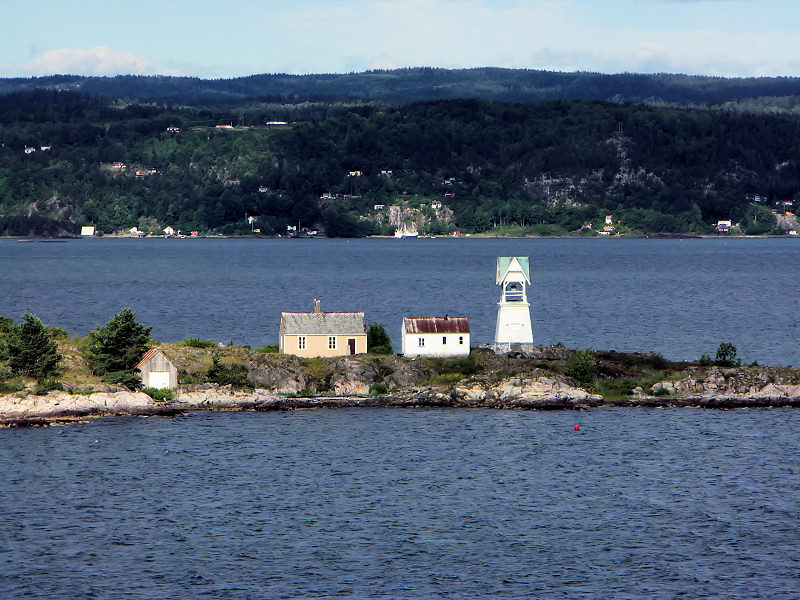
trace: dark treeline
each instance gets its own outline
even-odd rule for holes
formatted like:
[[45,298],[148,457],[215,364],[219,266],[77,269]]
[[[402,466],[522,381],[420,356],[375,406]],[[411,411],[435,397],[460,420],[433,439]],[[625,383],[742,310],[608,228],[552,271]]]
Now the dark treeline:
[[557,72],[521,69],[481,68],[454,70],[422,67],[392,70],[379,70],[360,73],[299,75],[277,74],[262,74],[239,78],[206,80],[194,77],[142,76],[88,77],[63,75],[32,78],[0,79],[0,94],[46,88],[79,91],[89,94],[196,106],[240,104],[244,101],[271,102],[315,101],[319,102],[382,101],[397,103],[426,100],[470,98],[509,102],[526,102],[546,100],[611,100],[629,102],[657,102],[681,104],[716,104],[770,97],[788,97],[795,105],[800,94],[800,77],[728,78],[674,74],[608,74],[585,72]]
[[[543,234],[575,231],[609,213],[633,232],[709,232],[720,218],[740,222],[745,233],[769,233],[777,222],[767,206],[779,200],[796,201],[800,190],[800,122],[788,117],[721,111],[673,109],[592,101],[547,101],[523,104],[464,100],[428,101],[403,105],[343,103],[257,103],[246,107],[182,109],[122,102],[77,93],[45,90],[0,96],[0,235],[74,233],[80,225],[91,224],[106,232],[134,227],[157,230],[168,224],[178,229],[229,234],[250,232],[247,216],[259,216],[258,227],[266,234],[285,232],[287,224],[321,228],[329,235],[353,236],[379,232],[369,217],[375,204],[440,200],[455,213],[452,222],[439,224],[435,234],[453,228],[479,233],[500,226],[518,226]],[[270,121],[288,121],[289,125],[266,125]]]

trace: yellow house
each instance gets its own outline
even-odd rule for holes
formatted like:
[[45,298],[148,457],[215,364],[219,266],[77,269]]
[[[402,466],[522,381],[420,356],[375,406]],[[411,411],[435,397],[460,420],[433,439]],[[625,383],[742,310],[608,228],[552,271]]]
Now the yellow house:
[[314,312],[282,312],[279,333],[279,348],[281,353],[305,357],[343,356],[367,353],[367,341],[364,312],[321,312],[320,300],[314,300]]

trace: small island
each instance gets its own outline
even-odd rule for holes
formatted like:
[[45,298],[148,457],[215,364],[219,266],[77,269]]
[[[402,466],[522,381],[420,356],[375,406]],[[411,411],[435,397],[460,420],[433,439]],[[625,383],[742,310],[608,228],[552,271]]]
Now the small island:
[[[108,323],[83,338],[69,337],[63,329],[44,326],[34,315],[26,315],[16,327],[5,317],[0,325],[0,427],[13,427],[73,422],[108,416],[173,416],[198,411],[286,410],[327,407],[450,407],[504,409],[576,410],[611,406],[724,408],[757,407],[800,407],[800,368],[739,364],[733,345],[721,343],[714,358],[706,354],[698,362],[671,361],[656,353],[628,353],[569,349],[561,346],[516,345],[509,350],[506,346],[488,345],[473,347],[467,356],[451,358],[412,358],[393,354],[383,338],[373,339],[369,352],[353,356],[304,358],[278,353],[277,345],[254,348],[191,338],[175,344],[153,344],[148,329],[135,322],[135,313],[125,308]],[[140,364],[144,355],[156,348],[175,368],[177,381],[173,389],[142,388],[141,376],[124,364]],[[20,370],[18,333],[27,328],[33,358],[40,372]],[[135,342],[114,348],[122,339]]]

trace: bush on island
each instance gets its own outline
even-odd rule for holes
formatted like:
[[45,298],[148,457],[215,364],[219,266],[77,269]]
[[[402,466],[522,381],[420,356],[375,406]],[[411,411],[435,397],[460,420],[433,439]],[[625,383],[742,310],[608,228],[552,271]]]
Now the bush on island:
[[383,326],[377,322],[373,322],[369,327],[367,333],[367,349],[368,353],[377,354],[392,354],[393,351],[391,341]]
[[59,374],[58,364],[62,357],[58,352],[58,347],[47,328],[37,316],[26,312],[18,325],[12,327],[6,336],[6,349],[9,365],[13,373],[42,380]]
[[141,387],[141,379],[133,374],[132,370],[149,348],[151,328],[135,322],[136,313],[126,306],[103,326],[99,326],[89,334],[89,345],[85,352],[85,357],[93,373],[103,376],[104,380],[113,383],[119,383],[130,389]]

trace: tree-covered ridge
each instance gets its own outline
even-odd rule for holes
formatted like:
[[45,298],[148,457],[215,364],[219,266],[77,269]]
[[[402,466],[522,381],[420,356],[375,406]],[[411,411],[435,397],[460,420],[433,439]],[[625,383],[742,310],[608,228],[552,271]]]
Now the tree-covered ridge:
[[[595,230],[607,213],[630,232],[710,232],[718,220],[731,220],[748,233],[766,233],[776,225],[768,206],[798,200],[800,123],[789,117],[721,111],[671,109],[603,102],[553,101],[523,104],[463,100],[418,102],[397,107],[384,104],[262,104],[231,109],[179,109],[121,103],[74,93],[40,91],[0,98],[0,234],[75,232],[80,225],[92,224],[107,232],[135,227],[157,231],[167,225],[186,231],[248,233],[257,226],[264,234],[286,233],[288,225],[321,229],[329,235],[359,235],[392,231],[374,207],[401,205],[429,217],[430,233],[442,233],[454,228],[469,232],[493,231],[496,227],[518,227],[540,233],[572,232],[591,222]],[[436,221],[430,210],[432,202],[441,202],[453,217]]]
[[526,102],[546,100],[612,100],[628,102],[661,102],[683,104],[736,102],[769,97],[794,97],[793,105],[797,105],[800,94],[800,78],[788,77],[729,78],[675,74],[659,74],[571,72],[494,68],[450,69],[421,67],[390,70],[377,70],[360,73],[295,75],[281,74],[261,74],[238,78],[206,80],[194,77],[141,76],[90,77],[63,75],[29,78],[0,79],[0,94],[41,89],[54,89],[80,91],[89,94],[192,105],[225,104],[259,101],[289,102],[306,101],[385,101],[396,103],[425,100],[471,98],[511,102]]

